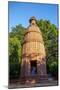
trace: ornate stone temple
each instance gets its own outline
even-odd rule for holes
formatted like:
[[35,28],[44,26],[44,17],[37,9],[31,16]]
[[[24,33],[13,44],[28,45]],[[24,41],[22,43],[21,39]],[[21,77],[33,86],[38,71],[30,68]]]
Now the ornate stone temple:
[[42,36],[42,34],[38,26],[37,25],[35,17],[31,17],[31,19],[29,21],[30,24],[25,33],[23,43],[22,57],[21,72],[21,78],[23,78],[25,82],[30,82],[34,81],[35,82],[47,79],[46,68],[46,54],[45,50],[44,43]]

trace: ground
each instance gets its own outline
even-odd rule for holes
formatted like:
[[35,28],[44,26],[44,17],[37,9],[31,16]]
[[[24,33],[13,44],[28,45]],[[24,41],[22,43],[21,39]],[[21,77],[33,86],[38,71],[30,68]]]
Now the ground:
[[29,83],[23,84],[18,83],[20,82],[17,83],[9,84],[8,88],[11,88],[9,89],[14,88],[27,88],[34,87],[38,87],[51,86],[57,86],[58,85],[58,81],[56,80],[52,81],[52,80],[47,81],[49,82],[43,82],[37,83],[27,84]]

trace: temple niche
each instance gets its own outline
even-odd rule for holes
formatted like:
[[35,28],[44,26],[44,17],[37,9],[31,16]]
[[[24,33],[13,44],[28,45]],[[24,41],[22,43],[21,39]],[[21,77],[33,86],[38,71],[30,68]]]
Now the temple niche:
[[21,70],[21,76],[19,76],[23,79],[24,79],[25,82],[32,82],[34,79],[34,83],[38,81],[39,81],[39,82],[43,80],[43,81],[47,79],[46,66],[46,54],[45,50],[44,43],[42,36],[42,34],[39,28],[40,27],[38,27],[36,22],[37,22],[35,17],[31,17],[29,21],[30,24],[25,33],[23,43],[22,57]]

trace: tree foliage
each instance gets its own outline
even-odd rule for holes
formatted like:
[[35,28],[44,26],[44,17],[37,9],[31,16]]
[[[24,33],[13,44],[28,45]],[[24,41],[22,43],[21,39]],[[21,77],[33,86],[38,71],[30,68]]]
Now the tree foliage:
[[[57,76],[58,73],[57,68],[58,68],[58,30],[57,27],[53,24],[51,24],[49,20],[42,20],[42,19],[40,20],[37,23],[41,31],[42,32],[43,38],[44,39],[45,49],[46,49],[46,60],[47,60],[47,72],[52,74],[53,76]],[[55,73],[54,75],[53,73]],[[57,66],[56,66],[57,65]],[[56,69],[55,69],[56,68]],[[56,71],[55,70],[56,70]],[[57,72],[57,73],[56,73]],[[55,75],[56,74],[56,75]]]
[[18,63],[21,58],[21,44],[17,37],[15,36],[11,38],[9,38],[9,62],[12,63]]

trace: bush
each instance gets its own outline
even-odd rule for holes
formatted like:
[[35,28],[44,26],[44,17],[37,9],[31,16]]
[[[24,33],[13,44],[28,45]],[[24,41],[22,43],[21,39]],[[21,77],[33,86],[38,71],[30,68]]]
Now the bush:
[[58,77],[58,63],[56,62],[52,62],[50,66],[50,73],[51,73],[53,77],[55,77],[56,80]]
[[12,79],[16,79],[20,77],[20,64],[18,63],[10,63],[9,66],[9,78]]

